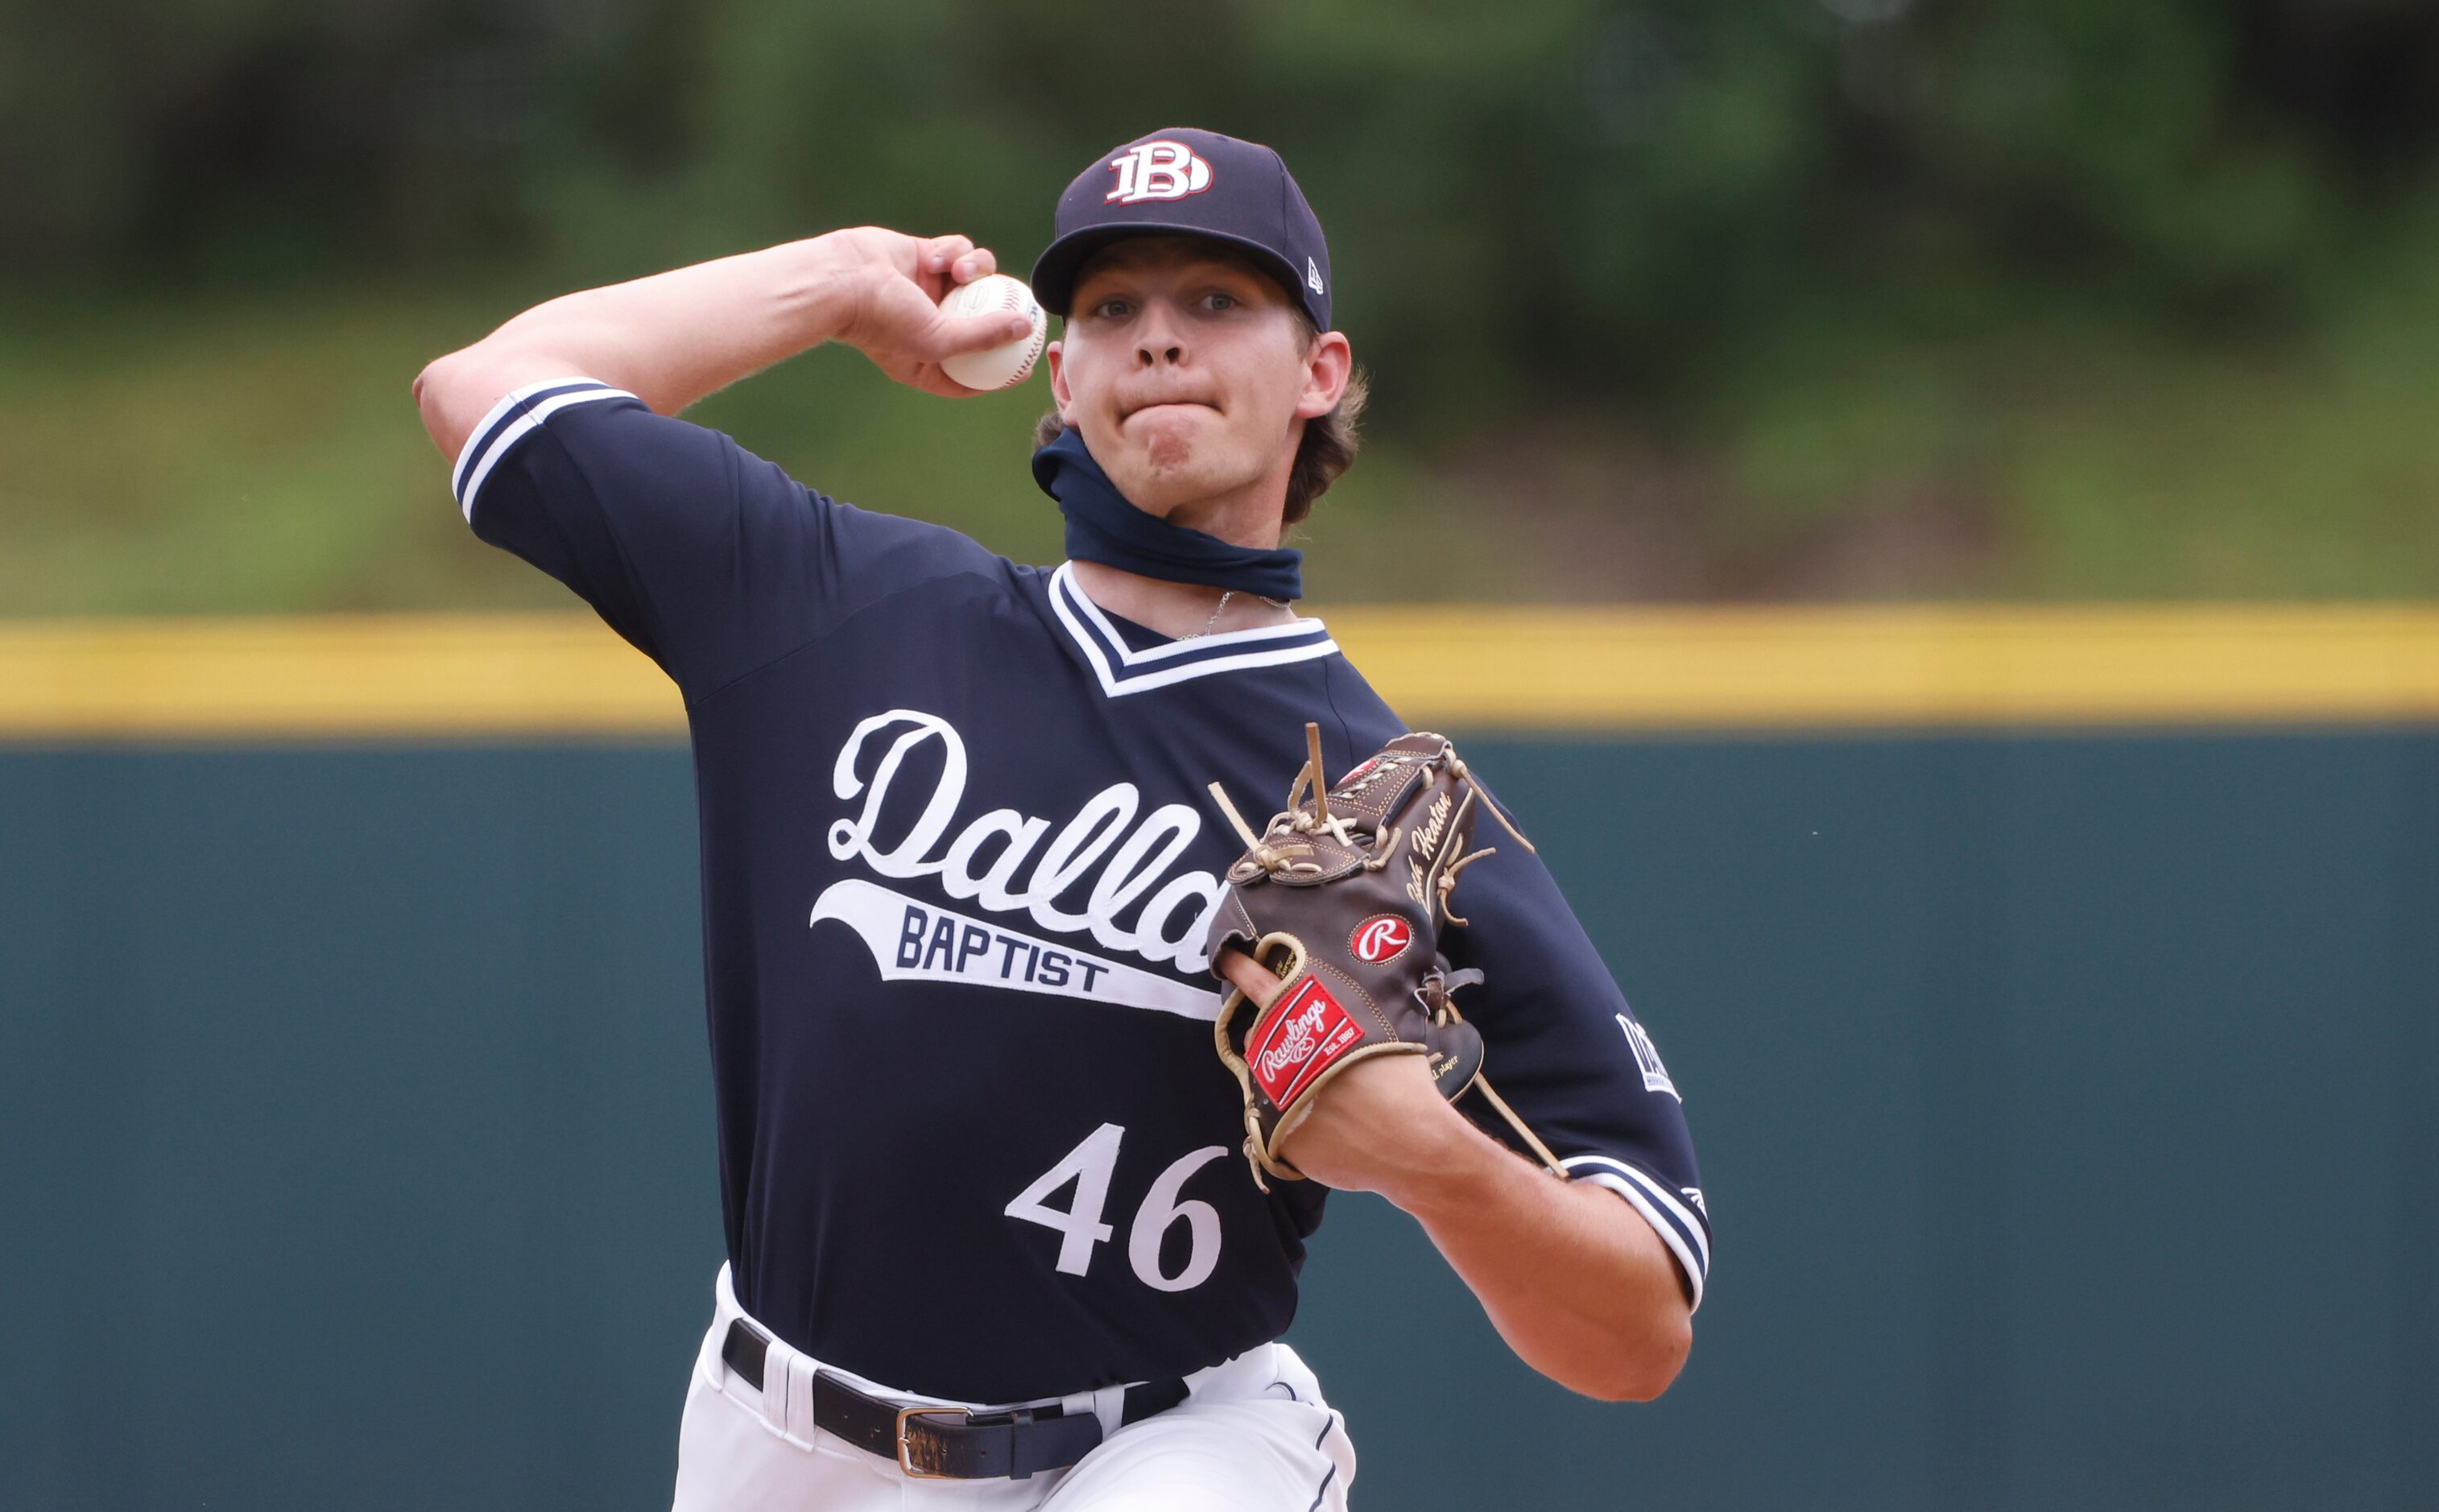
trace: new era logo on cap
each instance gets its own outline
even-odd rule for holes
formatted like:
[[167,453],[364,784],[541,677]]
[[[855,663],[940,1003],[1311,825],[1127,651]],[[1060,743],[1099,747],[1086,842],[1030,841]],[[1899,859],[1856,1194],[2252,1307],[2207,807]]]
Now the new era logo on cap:
[[1328,250],[1319,222],[1278,153],[1267,146],[1193,128],[1172,127],[1147,134],[1102,154],[1071,183],[1058,205],[1052,242],[1034,265],[1031,285],[1038,299],[1050,313],[1069,315],[1077,276],[1094,255],[1115,240],[1139,234],[1199,237],[1229,244],[1265,268],[1322,330],[1332,329]]

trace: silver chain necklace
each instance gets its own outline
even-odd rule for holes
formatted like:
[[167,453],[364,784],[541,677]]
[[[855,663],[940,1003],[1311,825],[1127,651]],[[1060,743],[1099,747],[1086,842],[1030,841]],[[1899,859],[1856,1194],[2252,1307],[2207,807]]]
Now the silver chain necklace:
[[[1229,603],[1238,591],[1225,589],[1209,620],[1202,630],[1184,638],[1188,639],[1201,638],[1213,632]],[[1286,606],[1284,601],[1258,595],[1252,595],[1263,602],[1283,610]]]

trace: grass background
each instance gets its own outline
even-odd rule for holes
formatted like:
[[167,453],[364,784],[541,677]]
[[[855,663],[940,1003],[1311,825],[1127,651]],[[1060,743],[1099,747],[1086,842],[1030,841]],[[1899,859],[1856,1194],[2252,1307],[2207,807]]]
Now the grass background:
[[[2365,253],[2293,328],[2220,332],[2112,318],[2105,300],[1940,317],[1936,299],[1879,311],[1861,301],[1708,357],[1692,382],[1666,396],[1481,416],[1479,424],[1432,435],[1399,416],[1398,374],[1382,373],[1367,453],[1303,530],[1315,599],[2284,598],[2421,596],[2439,585],[2439,271],[2403,236],[2394,253]],[[479,334],[548,289],[422,282],[192,294],[61,295],[20,302],[0,319],[0,612],[26,615],[538,606],[565,601],[558,586],[468,538],[407,392],[421,362]],[[837,497],[949,523],[1022,560],[1057,560],[1058,516],[1023,468],[1029,424],[1047,398],[1040,380],[1007,394],[947,403],[891,385],[851,350],[815,351],[712,399],[693,413]]]

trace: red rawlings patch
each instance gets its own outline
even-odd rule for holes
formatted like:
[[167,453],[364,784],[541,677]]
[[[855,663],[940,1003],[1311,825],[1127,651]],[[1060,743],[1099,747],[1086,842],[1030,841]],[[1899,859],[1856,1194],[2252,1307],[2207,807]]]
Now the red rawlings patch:
[[1284,1107],[1362,1038],[1360,1029],[1347,1012],[1316,979],[1306,978],[1257,1024],[1246,1052],[1256,1082],[1274,1106]]
[[1413,931],[1407,920],[1397,915],[1383,914],[1371,916],[1359,923],[1350,934],[1348,947],[1350,953],[1366,964],[1382,964],[1401,954],[1413,942]]
[[1376,756],[1367,759],[1339,778],[1338,790],[1349,790],[1380,765],[1380,757]]

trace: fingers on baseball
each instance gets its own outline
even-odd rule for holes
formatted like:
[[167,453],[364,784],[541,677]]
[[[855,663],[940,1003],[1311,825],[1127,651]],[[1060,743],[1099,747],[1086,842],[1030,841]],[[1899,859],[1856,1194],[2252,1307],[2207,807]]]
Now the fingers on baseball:
[[927,272],[947,273],[955,283],[964,284],[996,271],[995,258],[988,249],[976,247],[970,238],[958,234],[932,239],[925,260]]
[[990,349],[1028,336],[1033,327],[1029,316],[1012,311],[969,315],[941,314],[937,317],[930,345],[935,359]]

